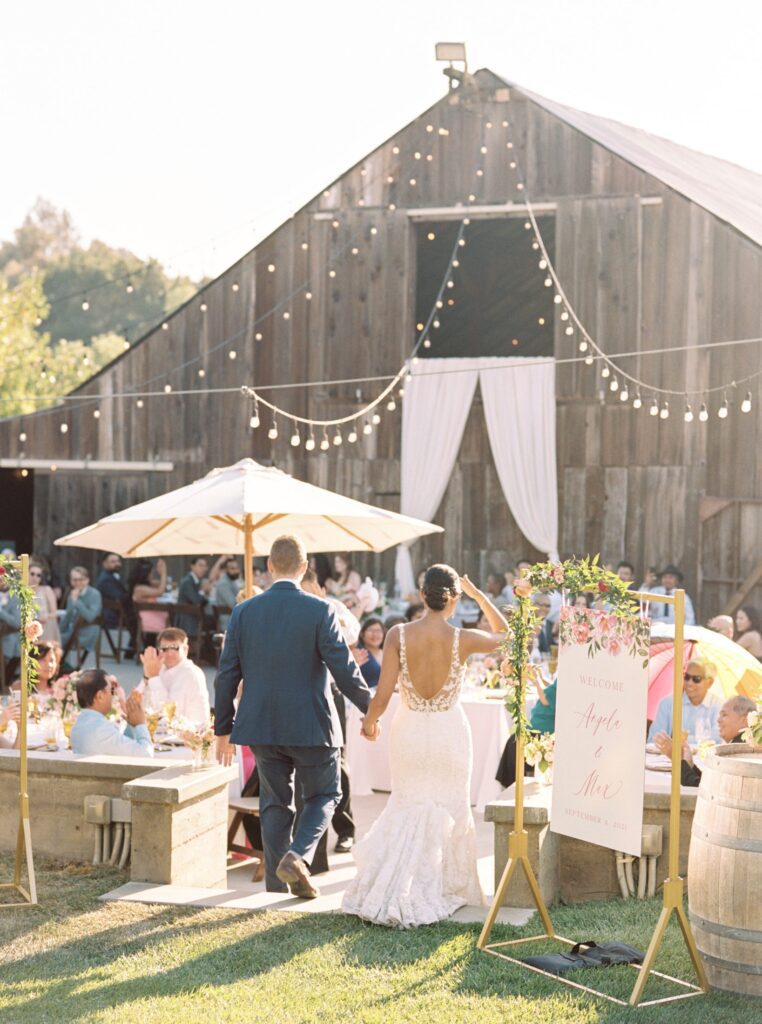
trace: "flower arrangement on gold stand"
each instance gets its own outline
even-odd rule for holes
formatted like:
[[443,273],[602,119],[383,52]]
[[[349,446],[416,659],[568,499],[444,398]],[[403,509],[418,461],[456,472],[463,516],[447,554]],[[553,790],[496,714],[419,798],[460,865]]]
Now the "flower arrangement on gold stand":
[[552,779],[552,771],[554,758],[555,738],[554,733],[539,733],[530,735],[525,745],[524,754],[526,763],[535,767],[535,779],[542,784],[549,784]]
[[741,733],[745,742],[757,750],[762,751],[762,710],[758,705],[757,710],[749,713],[747,721],[747,728]]

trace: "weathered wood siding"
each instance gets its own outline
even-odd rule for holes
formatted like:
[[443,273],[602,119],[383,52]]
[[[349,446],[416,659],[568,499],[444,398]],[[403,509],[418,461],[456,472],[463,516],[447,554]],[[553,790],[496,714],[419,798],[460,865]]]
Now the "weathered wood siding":
[[[584,323],[608,354],[686,345],[688,351],[623,359],[621,366],[659,387],[709,387],[762,368],[759,345],[703,352],[705,342],[757,336],[762,328],[762,257],[758,247],[703,210],[519,95],[490,92],[495,80],[484,76],[485,90],[475,99],[446,97],[340,178],[169,320],[170,330],[158,329],[81,389],[82,405],[68,410],[69,434],[60,435],[61,411],[0,423],[0,451],[49,458],[171,459],[177,466],[171,475],[120,479],[41,475],[36,489],[35,524],[42,548],[53,538],[134,501],[189,481],[210,468],[250,454],[314,482],[397,510],[399,503],[399,412],[386,415],[371,437],[312,455],[289,447],[290,424],[280,423],[280,438],[271,445],[264,427],[254,434],[248,429],[249,407],[238,394],[149,398],[141,411],[130,397],[103,403],[100,420],[94,420],[87,396],[151,389],[233,388],[364,377],[393,372],[408,353],[414,332],[416,275],[414,231],[406,210],[453,205],[474,193],[481,204],[521,200],[505,150],[505,119],[533,201],[556,201],[553,238],[559,276]],[[709,424],[684,424],[680,398],[671,398],[669,420],[648,416],[649,391],[639,412],[603,391],[596,371],[579,363],[558,366],[558,459],[562,553],[600,551],[607,561],[627,557],[639,568],[669,560],[684,565],[689,589],[695,590],[700,562],[698,504],[701,493],[738,498],[762,498],[762,474],[757,446],[762,398],[757,380],[752,413],[739,414],[740,394],[728,393],[735,404],[727,421],[717,420],[715,400]],[[444,537],[422,542],[414,553],[416,563],[442,558],[479,577],[533,551],[522,538],[501,496],[478,399],[467,424],[460,456],[436,519],[448,529]],[[323,416],[347,413],[376,393],[377,384],[349,384],[266,392],[295,413]],[[734,579],[760,552],[757,520],[713,552],[712,575]],[[557,320],[554,331],[556,358],[576,355],[576,342]],[[391,576],[393,554],[359,560],[364,568]],[[703,613],[711,613],[725,592],[715,585]],[[314,216],[335,213],[339,226]],[[656,205],[642,205],[642,196],[662,198]],[[25,446],[17,440],[21,428],[29,434]]]

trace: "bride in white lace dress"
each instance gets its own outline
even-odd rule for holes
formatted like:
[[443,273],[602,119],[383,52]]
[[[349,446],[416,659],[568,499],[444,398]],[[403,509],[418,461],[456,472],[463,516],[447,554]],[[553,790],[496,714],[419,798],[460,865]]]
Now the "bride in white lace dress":
[[[358,873],[345,892],[342,910],[377,924],[405,928],[433,923],[446,918],[465,904],[480,905],[484,900],[477,874],[474,824],[470,806],[472,751],[470,726],[459,701],[466,660],[472,654],[493,652],[503,639],[507,624],[505,618],[471,582],[444,564],[428,568],[421,593],[427,610],[422,620],[393,628],[386,637],[380,683],[363,722],[363,731],[371,738],[397,684],[401,698],[390,732],[391,795],[385,808],[366,836],[353,847]],[[455,629],[448,624],[462,590],[477,601],[493,632]]]

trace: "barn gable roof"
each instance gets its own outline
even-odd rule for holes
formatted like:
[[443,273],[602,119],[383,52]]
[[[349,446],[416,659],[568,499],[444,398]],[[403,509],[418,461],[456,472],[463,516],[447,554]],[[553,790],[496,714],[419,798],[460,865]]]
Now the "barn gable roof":
[[697,151],[630,126],[557,103],[504,78],[503,82],[539,106],[622,158],[661,181],[674,190],[729,224],[756,243],[762,246],[762,175],[724,160]]

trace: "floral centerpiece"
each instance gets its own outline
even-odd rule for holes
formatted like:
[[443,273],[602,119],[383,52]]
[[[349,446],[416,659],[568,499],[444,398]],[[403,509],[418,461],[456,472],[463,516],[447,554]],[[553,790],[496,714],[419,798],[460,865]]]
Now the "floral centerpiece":
[[217,764],[215,756],[215,737],[213,725],[209,722],[200,725],[180,717],[175,717],[170,724],[175,733],[194,754],[194,769],[213,767]]
[[748,714],[747,724],[747,728],[743,730],[742,735],[745,742],[754,746],[762,749],[762,709],[758,706],[756,711],[753,711]]
[[524,747],[524,754],[526,763],[535,767],[535,777],[542,783],[550,782],[554,758],[555,738],[554,733],[537,733],[530,736]]
[[79,711],[76,689],[82,672],[76,671],[68,675],[60,676],[52,682],[52,693],[48,700],[48,708],[59,715],[63,719]]

